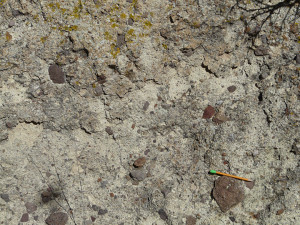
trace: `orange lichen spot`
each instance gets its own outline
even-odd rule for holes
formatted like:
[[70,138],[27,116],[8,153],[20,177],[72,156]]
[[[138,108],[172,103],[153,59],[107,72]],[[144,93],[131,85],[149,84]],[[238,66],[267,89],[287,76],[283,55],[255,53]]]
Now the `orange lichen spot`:
[[8,32],[6,32],[6,39],[7,41],[11,41],[12,39],[12,35]]

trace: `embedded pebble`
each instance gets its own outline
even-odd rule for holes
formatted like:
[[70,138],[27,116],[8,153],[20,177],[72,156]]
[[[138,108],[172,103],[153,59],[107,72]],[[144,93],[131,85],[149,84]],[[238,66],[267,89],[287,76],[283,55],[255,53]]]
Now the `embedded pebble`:
[[144,180],[146,178],[147,174],[146,170],[142,169],[136,169],[130,172],[130,176],[134,179],[140,181]]
[[226,212],[227,211],[238,204],[239,203],[244,200],[244,192],[240,185],[239,181],[235,180],[235,179],[223,176],[223,177],[218,178],[215,182],[215,186],[213,190],[213,196],[220,208],[222,212]]
[[106,127],[105,130],[109,135],[113,135],[113,129],[112,131],[111,127]]
[[167,213],[163,210],[165,209],[160,209],[158,212],[159,215],[161,219],[165,221],[169,219],[168,218]]
[[230,93],[234,92],[236,90],[236,86],[232,85],[233,86],[229,86],[227,89]]
[[10,201],[9,196],[8,194],[0,194],[0,196],[5,202],[9,202]]
[[142,158],[139,158],[135,161],[133,165],[136,167],[142,167],[146,162],[146,158],[144,157],[140,157]]
[[29,220],[29,214],[28,213],[24,213],[21,218],[20,221],[21,222],[28,222]]
[[51,225],[65,225],[67,223],[68,219],[68,215],[66,213],[60,212],[55,212],[57,213],[53,213],[45,220],[46,224]]
[[64,73],[61,68],[61,67],[56,64],[52,64],[49,68],[48,70],[50,78],[51,79],[53,83],[61,84],[65,82],[65,77]]
[[206,109],[204,111],[202,118],[205,119],[209,119],[215,114],[215,110],[212,106],[208,105]]
[[25,205],[26,208],[28,213],[31,213],[37,210],[37,206],[33,203],[29,202],[28,201]]

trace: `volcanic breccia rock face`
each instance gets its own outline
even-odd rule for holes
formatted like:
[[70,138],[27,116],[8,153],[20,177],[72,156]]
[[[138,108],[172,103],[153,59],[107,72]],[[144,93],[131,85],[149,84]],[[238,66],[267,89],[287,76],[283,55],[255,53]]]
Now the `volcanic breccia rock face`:
[[[244,19],[251,15],[241,9],[236,9],[226,16],[235,1],[155,1],[129,0],[118,1],[106,0],[34,1],[0,0],[0,149],[1,153],[0,164],[0,221],[4,224],[16,224],[27,221],[32,224],[56,223],[61,224],[240,224],[295,224],[300,221],[299,178],[299,92],[300,88],[299,71],[299,31],[296,24],[286,25],[280,36],[274,27],[265,25],[256,38],[251,35],[257,27],[246,27]],[[239,200],[235,204],[217,203],[211,194],[214,187],[221,183],[216,177],[207,173],[211,169],[244,177],[256,182],[253,188],[241,181],[236,187],[243,196],[234,196]],[[139,158],[144,163],[139,166],[133,164]]]

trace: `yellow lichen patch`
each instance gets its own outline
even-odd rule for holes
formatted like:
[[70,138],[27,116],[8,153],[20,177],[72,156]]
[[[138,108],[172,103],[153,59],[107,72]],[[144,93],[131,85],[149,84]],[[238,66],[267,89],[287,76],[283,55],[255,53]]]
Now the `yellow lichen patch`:
[[164,48],[164,49],[168,50],[168,46],[166,44],[162,44],[162,45]]
[[94,82],[92,85],[93,88],[96,88],[96,84]]
[[168,5],[167,10],[168,11],[172,10],[173,8],[173,6],[172,5]]
[[115,28],[119,26],[115,23],[114,23],[110,26],[113,28]]
[[74,31],[78,30],[78,26],[77,25],[74,25],[70,26],[60,26],[58,29],[61,31]]
[[146,20],[144,23],[144,28],[146,29],[151,28],[152,24],[150,21]]
[[39,20],[39,19],[38,15],[34,15],[33,18],[37,23]]
[[114,59],[115,57],[116,59],[116,57],[120,52],[120,48],[117,48],[115,44],[111,44],[111,51],[110,52]]
[[105,40],[112,40],[112,36],[108,33],[110,32],[105,31],[107,32],[104,32],[104,36]]
[[41,37],[41,39],[40,39],[42,43],[46,43],[44,42],[46,41],[48,37],[46,35],[45,37]]
[[115,11],[119,11],[120,9],[119,5],[117,4],[116,4],[112,5],[112,7],[110,9],[110,13],[114,13]]
[[123,13],[119,16],[123,19],[126,19],[127,17],[125,13]]
[[0,6],[2,6],[6,1],[7,0],[0,0]]
[[78,2],[76,6],[75,6],[71,15],[72,16],[76,18],[80,18],[80,13],[83,8],[83,4],[82,4],[81,0],[78,0]]
[[126,41],[129,42],[134,38],[136,37],[136,35],[134,29],[129,29],[131,30],[128,30],[125,36]]
[[196,28],[200,28],[201,24],[199,23],[201,22],[195,21],[192,23],[192,27]]
[[133,14],[130,14],[129,17],[130,18],[134,20],[135,18]]
[[51,8],[52,12],[54,12],[56,8],[54,4],[53,3],[49,3],[48,6],[49,7]]
[[12,35],[8,32],[6,32],[6,39],[7,41],[11,41],[12,39]]

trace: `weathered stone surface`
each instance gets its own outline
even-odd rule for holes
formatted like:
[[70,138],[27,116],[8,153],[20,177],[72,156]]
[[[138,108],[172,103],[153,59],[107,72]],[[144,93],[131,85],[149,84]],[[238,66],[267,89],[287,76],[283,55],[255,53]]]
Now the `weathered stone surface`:
[[[261,27],[262,20],[269,15],[254,16],[263,4],[278,4],[267,0],[250,2],[231,0],[198,1],[139,0],[117,1],[42,0],[36,1],[0,0],[0,170],[0,188],[2,195],[0,199],[0,224],[18,224],[27,208],[23,205],[29,202],[38,206],[37,210],[29,214],[29,223],[42,224],[51,213],[60,208],[59,203],[68,211],[68,201],[77,224],[92,223],[92,217],[96,219],[95,224],[144,224],[155,223],[182,224],[190,214],[197,219],[196,224],[217,224],[231,222],[242,224],[256,223],[267,224],[297,224],[299,200],[299,145],[299,95],[299,25],[291,23],[297,9],[293,6],[284,23],[281,23],[288,8],[275,9],[271,24],[268,19]],[[226,171],[233,170],[256,182],[252,190],[247,182],[243,204],[239,204],[240,213],[219,213],[215,201],[211,201],[212,179],[206,173],[211,169]],[[134,169],[133,162],[144,155],[148,162]],[[168,220],[163,221],[158,213],[161,208],[167,213]],[[109,211],[104,216],[97,215],[100,208]],[[47,189],[49,184],[48,194],[39,199],[39,194]],[[208,104],[215,109],[204,114]],[[280,215],[275,213],[282,208],[289,209]],[[91,208],[93,203],[100,206],[96,211]],[[141,172],[131,172],[137,169],[146,169]],[[61,194],[55,197],[52,189]],[[68,222],[73,225],[71,217]]]

